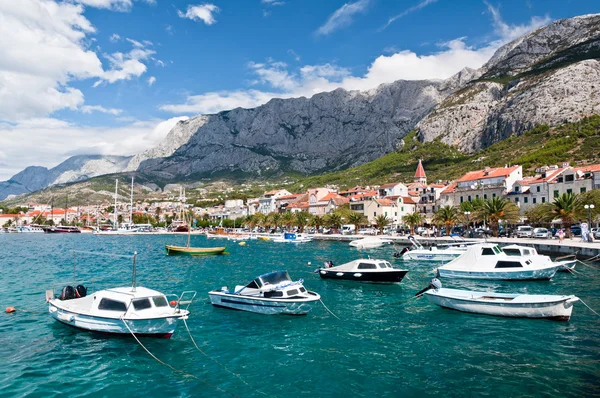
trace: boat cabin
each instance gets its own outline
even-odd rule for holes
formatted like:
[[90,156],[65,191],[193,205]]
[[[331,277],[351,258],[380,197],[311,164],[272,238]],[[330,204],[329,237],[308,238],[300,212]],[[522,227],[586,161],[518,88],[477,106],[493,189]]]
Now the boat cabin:
[[358,259],[334,268],[337,270],[344,271],[349,271],[382,270],[393,269],[393,267],[388,261],[376,259]]
[[507,256],[534,256],[538,255],[537,251],[535,248],[523,246],[515,245],[510,245],[503,247],[502,250]]
[[521,247],[515,245],[502,249],[496,244],[487,243],[470,246],[464,254],[440,268],[451,269],[479,270],[486,269],[515,268],[536,268],[540,266],[547,266],[552,261],[546,256],[541,256],[533,252],[531,248]]
[[296,282],[292,281],[287,271],[276,271],[261,275],[245,286],[236,286],[235,292],[244,295],[261,295],[266,298],[296,298],[300,296],[304,297],[307,293],[307,291],[302,284],[303,280],[302,279]]

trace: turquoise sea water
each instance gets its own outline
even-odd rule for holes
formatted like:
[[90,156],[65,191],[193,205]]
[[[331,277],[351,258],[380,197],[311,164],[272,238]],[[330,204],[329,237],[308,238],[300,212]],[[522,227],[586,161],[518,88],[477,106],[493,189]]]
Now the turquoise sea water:
[[[192,237],[193,246],[218,246],[227,242],[229,255],[198,258],[164,256],[164,244],[184,244],[185,236],[121,236],[0,234],[0,309],[15,305],[17,313],[0,315],[0,396],[138,397],[307,396],[327,397],[476,396],[600,396],[600,319],[578,302],[570,322],[502,318],[474,315],[444,309],[410,297],[430,282],[434,266],[426,263],[406,263],[392,258],[393,248],[386,247],[369,251],[369,255],[390,260],[395,266],[411,270],[400,285],[378,285],[322,280],[312,271],[326,259],[338,264],[357,258],[361,253],[344,243],[320,242],[292,245],[250,240],[245,247],[233,242]],[[72,329],[51,320],[44,302],[45,290],[73,281],[74,250],[122,254],[138,251],[138,284],[170,294],[193,289],[199,291],[188,324],[200,348],[209,358],[195,349],[182,322],[170,340],[142,338],[142,342],[161,360],[196,377],[176,373],[151,358],[132,338],[104,336]],[[319,304],[305,317],[268,316],[211,307],[207,292],[215,288],[245,283],[262,273],[286,268],[294,280],[303,278],[306,287],[321,294],[325,304],[341,319],[335,319]],[[443,280],[444,286],[528,293],[575,294],[596,310],[600,310],[600,270],[578,266],[578,274],[559,273],[551,282],[484,282]],[[77,254],[77,279],[94,280],[95,289],[131,284],[131,260]]]

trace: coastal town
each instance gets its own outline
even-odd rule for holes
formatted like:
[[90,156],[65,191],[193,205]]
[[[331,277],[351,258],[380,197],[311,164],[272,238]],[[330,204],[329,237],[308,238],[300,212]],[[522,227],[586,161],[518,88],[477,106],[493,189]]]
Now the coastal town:
[[[115,213],[113,203],[107,202],[91,206],[69,206],[65,208],[55,207],[50,204],[29,203],[17,213],[0,213],[0,226],[7,229],[31,225],[76,225],[82,227],[113,227],[115,222],[168,227],[185,212],[193,215],[196,226],[221,225],[239,227],[256,214],[263,215],[305,212],[307,217],[320,217],[318,226],[327,226],[327,217],[343,208],[363,216],[358,225],[368,228],[380,226],[383,218],[386,228],[394,230],[410,226],[436,226],[436,213],[444,208],[455,208],[464,224],[468,224],[472,208],[471,204],[501,198],[518,210],[518,218],[506,219],[513,224],[538,223],[533,219],[532,210],[537,206],[550,203],[563,195],[580,195],[600,189],[600,164],[581,166],[571,166],[567,163],[540,167],[533,176],[524,176],[522,166],[516,165],[470,171],[454,181],[445,183],[441,181],[429,182],[422,161],[418,162],[413,181],[369,186],[357,186],[344,189],[335,186],[315,187],[295,194],[285,189],[269,189],[260,197],[244,199],[227,199],[225,192],[222,202],[212,206],[200,207],[186,199],[185,194],[181,189],[166,200],[150,197],[143,201],[128,200],[120,195]],[[571,221],[587,221],[593,225],[598,215],[595,204],[591,201],[587,206],[589,218]],[[215,199],[200,199],[205,203]],[[473,213],[472,221],[478,221]]]

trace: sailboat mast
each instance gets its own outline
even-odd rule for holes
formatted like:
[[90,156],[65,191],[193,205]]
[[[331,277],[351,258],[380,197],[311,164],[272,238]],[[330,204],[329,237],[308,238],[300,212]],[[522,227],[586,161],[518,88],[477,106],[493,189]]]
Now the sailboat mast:
[[118,229],[117,207],[117,195],[118,183],[118,179],[116,179],[115,184],[115,199],[113,215],[114,215],[114,228],[115,230]]
[[134,182],[134,178],[132,175],[131,183],[131,187],[130,204],[130,214],[129,221],[130,225],[133,224],[133,218],[132,220],[133,210],[133,198]]

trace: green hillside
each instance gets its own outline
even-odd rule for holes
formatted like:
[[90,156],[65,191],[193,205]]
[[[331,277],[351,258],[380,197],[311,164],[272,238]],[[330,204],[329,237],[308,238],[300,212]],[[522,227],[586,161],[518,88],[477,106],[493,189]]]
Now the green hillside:
[[334,184],[344,187],[359,185],[379,184],[400,181],[412,181],[418,160],[422,159],[429,181],[443,180],[448,181],[459,177],[468,171],[490,167],[502,167],[506,165],[519,164],[523,166],[525,175],[532,174],[537,167],[568,162],[573,165],[600,163],[600,116],[594,115],[578,122],[565,124],[551,129],[545,125],[539,125],[520,136],[514,136],[478,152],[467,155],[437,140],[423,144],[417,140],[415,130],[404,138],[405,145],[402,149],[365,164],[346,170],[302,178],[293,186],[294,190],[301,190],[306,187],[322,186],[328,184]]

